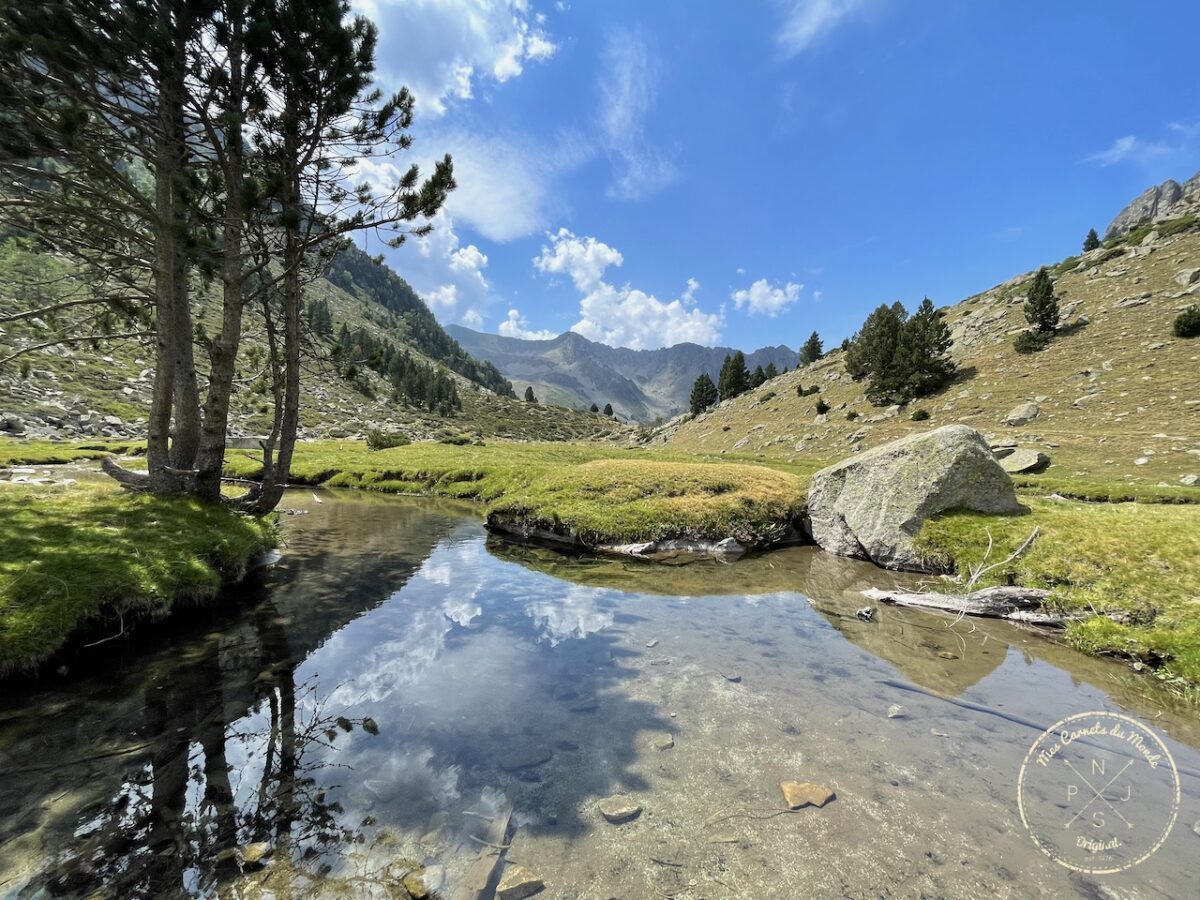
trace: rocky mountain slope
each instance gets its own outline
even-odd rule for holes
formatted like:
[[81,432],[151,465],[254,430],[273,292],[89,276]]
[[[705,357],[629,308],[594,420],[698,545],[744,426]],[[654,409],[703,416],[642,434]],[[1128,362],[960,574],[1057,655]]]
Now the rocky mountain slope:
[[[1018,446],[1022,453],[1013,469],[1029,464],[1065,478],[1125,479],[1130,485],[1189,485],[1200,472],[1200,339],[1176,339],[1171,325],[1180,310],[1200,301],[1200,219],[1190,213],[1192,196],[1184,191],[1164,209],[1183,215],[1167,220],[1137,201],[1119,217],[1118,233],[1094,251],[1062,261],[1052,271],[1065,325],[1044,352],[1018,355],[1012,345],[1013,336],[1027,327],[1021,308],[1034,272],[1025,273],[946,309],[959,375],[945,390],[904,407],[875,408],[865,399],[863,383],[853,381],[845,371],[843,351],[834,351],[816,363],[791,372],[694,418],[682,416],[657,433],[653,442],[692,452],[754,454],[766,458],[822,457],[832,459],[912,433],[955,422],[970,424],[999,443]],[[820,391],[800,397],[799,387]],[[929,415],[912,421],[918,409]],[[829,408],[818,414],[818,401]]]
[[1171,178],[1156,186],[1150,187],[1119,212],[1109,225],[1105,233],[1106,240],[1118,237],[1141,225],[1183,216],[1200,212],[1200,171],[1181,185]]
[[[308,287],[307,302],[325,301],[332,317],[331,334],[312,333],[303,375],[305,388],[301,412],[302,438],[359,437],[374,429],[403,432],[414,440],[455,436],[556,440],[597,438],[628,439],[632,429],[608,418],[561,407],[525,403],[509,395],[508,383],[492,365],[474,359],[443,330],[420,298],[394,272],[352,247],[340,254],[326,277]],[[142,438],[151,391],[153,348],[136,342],[100,340],[96,343],[47,347],[0,366],[0,435],[33,438]],[[449,416],[393,400],[391,388],[382,376],[362,366],[353,380],[343,376],[330,359],[341,326],[363,330],[417,359],[453,373],[463,409]],[[271,408],[263,377],[266,354],[265,333],[251,316],[244,337],[231,425],[233,435],[259,436],[269,430]],[[18,309],[19,286],[30,277],[70,274],[66,261],[25,251],[16,241],[0,241],[0,311]],[[48,324],[36,320],[0,327],[0,357],[43,340]],[[214,307],[205,304],[201,293],[199,323],[210,334],[218,329]]]
[[[540,400],[585,409],[594,403],[600,407],[610,402],[618,416],[642,422],[673,416],[687,408],[692,385],[701,372],[707,372],[716,381],[723,358],[734,350],[724,347],[711,348],[689,343],[653,350],[632,350],[599,344],[570,331],[550,340],[525,340],[477,332],[454,324],[446,329],[474,357],[494,363],[513,384],[519,396],[530,385]],[[763,348],[746,355],[749,369],[773,363],[779,371],[796,366],[798,354],[784,346]]]

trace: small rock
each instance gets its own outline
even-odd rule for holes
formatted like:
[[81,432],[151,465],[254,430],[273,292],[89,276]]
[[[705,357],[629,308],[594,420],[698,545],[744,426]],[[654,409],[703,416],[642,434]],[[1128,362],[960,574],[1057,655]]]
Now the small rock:
[[1000,466],[1007,472],[1011,474],[1040,471],[1049,464],[1049,457],[1039,451],[1018,448],[999,459]]
[[610,823],[619,824],[633,820],[642,812],[642,807],[625,796],[614,795],[598,801],[597,808],[603,817]]
[[544,887],[544,882],[530,870],[522,866],[516,865],[509,865],[505,870],[496,890],[496,900],[523,900],[541,891]]
[[1183,287],[1186,287],[1196,282],[1200,281],[1200,268],[1191,268],[1182,270],[1175,275],[1174,279],[1175,283]]
[[740,683],[742,680],[742,676],[735,671],[729,670],[729,671],[720,671],[721,676],[727,681],[733,683]]
[[788,781],[779,784],[788,808],[794,810],[810,805],[818,807],[822,807],[836,796],[834,791],[826,786],[805,782]]
[[440,867],[431,867],[424,869],[417,869],[405,875],[401,882],[402,886],[414,900],[425,900],[434,896],[441,885],[437,878],[441,871]]
[[1026,402],[1015,407],[1008,412],[1002,420],[1003,424],[1014,426],[1024,425],[1031,421],[1039,415],[1041,410],[1037,403],[1030,402]]
[[902,706],[898,704],[892,704],[887,711],[887,717],[890,719],[903,717],[904,715]]
[[1179,477],[1179,479],[1182,484],[1186,486],[1192,486],[1196,485],[1200,477],[1195,474],[1186,474]]
[[942,659],[951,660],[955,660],[960,659],[958,655],[949,651],[939,651],[937,655]]
[[652,648],[656,647],[659,643],[658,639],[653,639],[645,643],[646,648]]
[[665,735],[653,738],[652,745],[656,751],[665,751],[674,748],[675,743],[672,735]]
[[243,864],[248,865],[256,865],[263,861],[271,852],[271,845],[267,842],[256,842],[244,845],[240,849]]
[[857,609],[855,614],[858,619],[865,621],[873,621],[875,616],[876,610],[872,607],[867,606]]
[[1134,460],[1134,465],[1141,466],[1148,464],[1149,459],[1145,457],[1140,457]]

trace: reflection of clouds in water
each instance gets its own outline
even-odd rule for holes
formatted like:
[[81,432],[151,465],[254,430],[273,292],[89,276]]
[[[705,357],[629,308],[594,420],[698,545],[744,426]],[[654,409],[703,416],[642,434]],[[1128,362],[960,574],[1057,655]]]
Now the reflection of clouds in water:
[[[387,603],[365,620],[356,620],[333,637],[312,662],[327,670],[358,672],[330,693],[329,704],[345,706],[384,699],[402,685],[416,684],[445,649],[447,636],[456,626],[466,628],[484,612],[477,600],[486,580],[483,541],[441,543],[405,586],[393,594]],[[358,644],[370,647],[364,654]],[[381,634],[391,636],[380,641]]]
[[[439,545],[412,578],[383,605],[369,616],[354,621],[331,638],[305,665],[317,671],[340,671],[346,676],[327,698],[331,708],[379,702],[399,692],[407,694],[419,684],[426,692],[414,701],[424,706],[432,686],[460,680],[454,671],[430,675],[436,661],[441,666],[465,665],[467,659],[475,673],[500,669],[496,654],[513,665],[528,666],[528,662],[512,655],[512,635],[493,641],[481,641],[481,626],[510,609],[524,609],[539,631],[539,639],[555,646],[566,639],[579,639],[613,625],[614,612],[604,608],[606,599],[623,597],[622,592],[573,585],[565,588],[563,582],[548,576],[534,575],[519,565],[501,562],[487,552],[482,538],[463,541],[446,541]],[[445,659],[448,639],[455,630],[472,627],[470,643],[452,663]],[[451,698],[452,705],[462,707],[465,698]],[[490,655],[483,653],[484,643],[494,647]],[[467,694],[478,694],[478,690],[468,683]]]
[[602,592],[598,590],[572,585],[563,597],[532,600],[526,604],[526,611],[539,628],[539,641],[546,640],[553,646],[570,638],[580,639],[613,625],[614,615],[611,609],[599,609],[597,602]]
[[374,798],[390,805],[406,806],[431,803],[442,809],[460,796],[458,786],[461,770],[458,765],[439,767],[433,765],[434,751],[428,747],[390,747],[385,754],[374,752],[369,740],[357,741],[355,747],[362,746],[366,753],[350,753],[345,761],[355,770],[371,774],[361,781],[361,787]]

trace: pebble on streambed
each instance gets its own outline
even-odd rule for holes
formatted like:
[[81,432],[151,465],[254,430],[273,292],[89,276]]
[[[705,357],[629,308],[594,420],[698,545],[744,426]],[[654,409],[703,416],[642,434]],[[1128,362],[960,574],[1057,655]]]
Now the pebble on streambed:
[[628,798],[620,795],[614,795],[598,801],[597,808],[603,817],[612,824],[621,824],[633,820],[642,812],[642,807]]

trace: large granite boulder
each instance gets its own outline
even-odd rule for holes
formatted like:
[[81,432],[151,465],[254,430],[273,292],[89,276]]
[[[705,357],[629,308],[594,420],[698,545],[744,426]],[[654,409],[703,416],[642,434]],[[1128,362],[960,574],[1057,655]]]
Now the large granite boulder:
[[1008,474],[1002,469],[981,433],[964,425],[950,425],[925,433],[914,435],[874,448],[814,474],[807,499],[812,538],[827,552],[868,559],[884,567],[922,571],[929,570],[912,543],[924,520],[942,512],[959,509],[991,514],[1007,514],[1023,512]]

